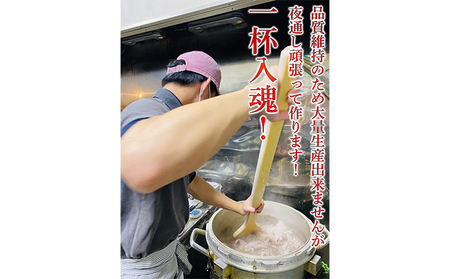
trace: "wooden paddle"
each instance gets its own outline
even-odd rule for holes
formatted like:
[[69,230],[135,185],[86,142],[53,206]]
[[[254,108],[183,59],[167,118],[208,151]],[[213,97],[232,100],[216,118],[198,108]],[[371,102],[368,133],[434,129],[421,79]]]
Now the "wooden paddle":
[[[272,122],[267,120],[264,131],[267,131],[267,135],[266,139],[262,141],[261,147],[258,159],[256,171],[251,196],[251,206],[255,208],[259,207],[264,193],[267,181],[280,135],[281,131],[283,127],[284,121]],[[288,107],[287,94],[293,87],[292,83],[295,79],[295,77],[289,77],[289,66],[288,62],[289,56],[289,52],[292,48],[291,46],[287,47],[281,51],[278,72],[278,77],[280,84],[277,97],[277,105],[279,111],[287,111]],[[255,221],[257,214],[255,213],[249,213],[243,225],[233,233],[233,237],[237,237],[260,230]]]

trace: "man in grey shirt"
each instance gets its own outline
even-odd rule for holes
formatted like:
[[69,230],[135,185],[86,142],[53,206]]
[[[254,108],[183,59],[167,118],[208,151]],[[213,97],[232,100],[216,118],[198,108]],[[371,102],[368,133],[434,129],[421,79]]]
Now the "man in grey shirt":
[[[152,98],[141,99],[130,104],[122,111],[121,136],[121,173],[122,177],[121,194],[121,240],[122,278],[180,278],[182,271],[189,272],[190,268],[186,253],[176,241],[177,236],[181,232],[189,217],[188,193],[204,203],[246,215],[251,212],[261,212],[264,205],[262,200],[257,210],[250,205],[250,198],[241,203],[234,201],[217,191],[194,172],[214,155],[236,132],[249,116],[250,86],[238,91],[219,96],[221,73],[219,67],[212,57],[203,52],[193,51],[181,55],[168,66],[167,74],[162,81],[163,88],[158,90]],[[274,114],[266,114],[271,121],[288,119],[287,111]]]

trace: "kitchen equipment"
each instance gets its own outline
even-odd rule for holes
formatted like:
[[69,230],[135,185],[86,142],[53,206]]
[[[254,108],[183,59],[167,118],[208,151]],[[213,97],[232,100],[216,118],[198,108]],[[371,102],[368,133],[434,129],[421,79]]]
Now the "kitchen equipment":
[[[312,232],[313,224],[306,216],[289,206],[279,203],[266,200],[263,212],[257,215],[256,221],[260,215],[268,215],[276,218],[295,228],[293,233],[305,242],[303,246],[289,254],[278,256],[256,256],[236,251],[225,244],[230,238],[233,233],[246,218],[234,212],[222,209],[215,212],[206,225],[206,230],[196,229],[191,233],[190,240],[191,247],[212,259],[214,264],[214,272],[219,276],[223,278],[230,276],[231,279],[238,278],[299,278],[303,277],[305,268],[309,270],[318,270],[319,261],[315,260],[310,263],[314,256],[316,251],[321,249],[329,243],[329,232],[325,227],[323,232],[326,236],[325,243],[316,248],[312,246]],[[209,249],[206,249],[195,242],[196,236],[200,234],[205,236]],[[314,264],[315,268],[311,267]]]
[[[259,207],[261,202],[275,153],[284,121],[273,122],[267,121],[266,126],[264,130],[267,131],[267,138],[262,142],[253,185],[251,197],[251,206],[255,208]],[[290,77],[289,72],[289,65],[288,61],[289,55],[289,51],[293,49],[292,46],[285,47],[280,55],[278,71],[278,78],[280,83],[277,98],[278,111],[287,111],[288,107],[287,96],[288,91],[293,87],[292,83],[295,79],[295,77]],[[233,233],[233,237],[234,237],[260,230],[255,221],[256,217],[256,213],[251,213],[247,215],[244,224]]]
[[[189,210],[190,211],[189,218],[182,231],[178,236],[178,240],[183,244],[188,244],[189,237],[193,229],[203,227],[212,215],[215,212],[216,208],[212,206],[195,199],[190,195],[188,195],[188,199],[190,207]],[[208,182],[212,187],[219,192],[222,192],[222,185],[218,183],[212,182]]]

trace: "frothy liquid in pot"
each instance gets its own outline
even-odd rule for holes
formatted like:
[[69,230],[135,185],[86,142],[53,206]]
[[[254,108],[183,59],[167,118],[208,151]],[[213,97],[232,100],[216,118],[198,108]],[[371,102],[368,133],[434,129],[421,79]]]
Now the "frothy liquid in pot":
[[288,254],[300,248],[304,243],[300,238],[295,235],[293,228],[289,227],[282,221],[280,221],[273,217],[267,215],[258,216],[257,223],[261,228],[261,231],[235,238],[227,239],[224,243],[232,249],[248,254],[260,256],[276,256]]

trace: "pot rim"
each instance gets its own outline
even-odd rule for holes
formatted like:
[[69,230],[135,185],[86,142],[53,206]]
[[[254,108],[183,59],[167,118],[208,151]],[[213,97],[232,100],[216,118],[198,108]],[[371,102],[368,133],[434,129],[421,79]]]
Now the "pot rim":
[[273,268],[278,268],[280,272],[286,270],[295,268],[305,263],[311,259],[317,249],[312,246],[311,231],[313,224],[305,215],[291,207],[281,203],[270,201],[265,201],[265,205],[273,205],[286,207],[296,212],[300,217],[305,219],[308,225],[309,237],[301,247],[290,253],[276,256],[263,256],[253,255],[237,251],[231,248],[218,239],[212,228],[212,224],[217,214],[218,214],[224,209],[220,209],[213,214],[206,226],[206,238],[209,248],[214,254],[231,265],[250,271],[256,271],[256,265],[261,273],[261,268],[268,268],[270,272],[274,272]]

